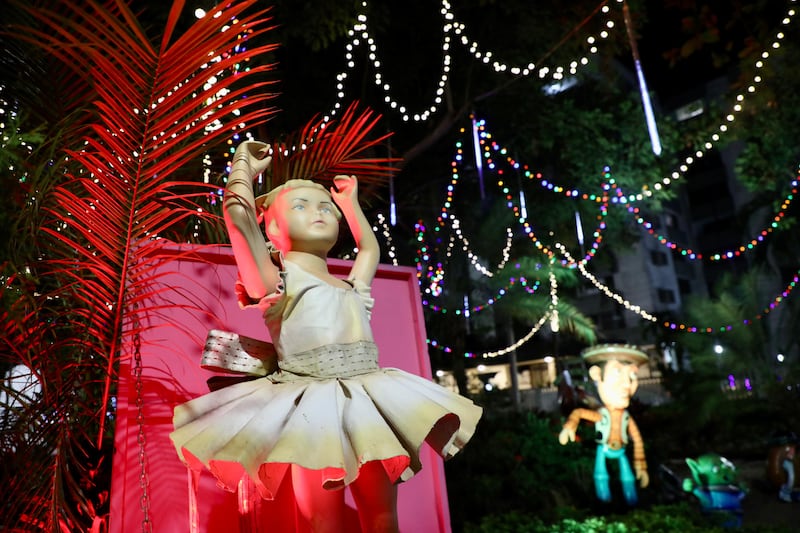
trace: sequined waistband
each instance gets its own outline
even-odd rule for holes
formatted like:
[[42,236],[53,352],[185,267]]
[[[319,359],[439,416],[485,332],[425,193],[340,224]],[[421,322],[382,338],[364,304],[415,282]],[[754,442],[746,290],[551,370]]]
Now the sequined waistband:
[[378,369],[377,360],[378,354],[376,345],[371,341],[359,341],[354,343],[342,344],[331,344],[296,354],[286,355],[277,363],[281,371],[277,376],[273,374],[270,378],[274,381],[291,381],[293,376],[304,378],[325,378],[348,377],[370,372]]

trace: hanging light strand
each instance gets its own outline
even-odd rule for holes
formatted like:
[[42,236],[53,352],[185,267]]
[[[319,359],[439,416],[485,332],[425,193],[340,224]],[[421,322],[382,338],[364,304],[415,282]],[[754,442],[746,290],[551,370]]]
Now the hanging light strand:
[[[524,277],[517,278],[511,278],[510,282],[504,287],[498,290],[495,296],[487,299],[486,303],[469,307],[468,310],[473,313],[478,313],[492,306],[503,297],[508,294],[510,289],[518,285],[524,289],[530,295],[534,294],[539,288],[541,284],[537,279],[532,284]],[[423,299],[422,304],[432,311],[444,314],[450,312],[447,308],[431,303],[427,299]],[[464,314],[461,308],[457,308],[451,312],[455,315]]]
[[[471,352],[466,352],[462,355],[466,358],[492,358],[504,355],[519,348],[531,339],[547,322],[550,317],[550,313],[545,313],[527,333],[513,344],[499,350],[486,352],[478,354]],[[453,348],[438,342],[437,340],[428,338],[427,342],[430,346],[441,350],[446,353],[453,353]]]
[[[640,201],[653,195],[655,191],[660,191],[670,186],[685,176],[691,166],[713,148],[728,131],[738,115],[743,111],[747,94],[754,94],[763,81],[761,73],[773,51],[778,50],[785,35],[783,29],[777,31],[773,41],[759,56],[754,65],[756,71],[745,91],[736,95],[734,104],[715,130],[710,134],[708,139],[702,143],[702,147],[690,155],[686,156],[683,162],[670,175],[651,185],[645,184],[639,193],[628,195],[628,201]],[[795,5],[798,0],[788,0],[791,5],[780,22],[783,27],[790,26],[796,14]]]
[[639,208],[632,205],[627,205],[627,211],[633,215],[634,220],[663,246],[678,253],[682,256],[692,260],[707,260],[713,262],[734,259],[754,250],[774,231],[779,227],[798,191],[798,180],[794,179],[791,183],[791,190],[783,200],[777,212],[771,217],[769,225],[757,232],[757,235],[748,242],[732,249],[702,254],[672,241],[668,237],[658,233],[655,229],[655,225],[643,217]]
[[[530,76],[535,74],[544,79],[562,80],[567,73],[575,74],[579,68],[589,63],[589,56],[599,54],[598,42],[608,39],[609,32],[615,25],[610,16],[611,10],[605,0],[593,14],[599,12],[603,15],[602,27],[597,36],[590,35],[586,39],[589,54],[557,66],[538,66],[532,62],[522,66],[512,66],[492,59],[495,55],[492,51],[480,51],[480,45],[465,35],[466,26],[457,20],[448,1],[442,0],[440,12],[442,19],[441,70],[431,103],[416,111],[412,111],[394,96],[391,84],[384,80],[382,64],[378,54],[378,46],[368,27],[367,9],[368,5],[366,0],[361,3],[361,11],[356,18],[356,22],[348,33],[350,40],[345,46],[345,69],[336,75],[336,101],[325,120],[329,120],[341,110],[345,96],[345,84],[350,72],[356,67],[355,50],[363,45],[367,47],[367,55],[374,71],[373,83],[383,91],[385,104],[393,111],[398,113],[404,121],[425,122],[440,109],[449,78],[452,62],[450,51],[454,39],[467,48],[474,59],[486,64],[491,63],[496,72],[508,72],[516,76]],[[578,27],[582,27],[586,23],[585,19]],[[614,0],[619,4],[623,0]]]
[[575,261],[570,255],[563,244],[556,242],[555,246],[566,259],[568,263],[577,265],[579,272],[602,293],[607,297],[615,301],[627,309],[639,315],[646,320],[653,322],[657,322],[657,318],[653,315],[644,310],[639,306],[633,304],[612,290],[601,282],[587,270],[584,263],[579,261]]

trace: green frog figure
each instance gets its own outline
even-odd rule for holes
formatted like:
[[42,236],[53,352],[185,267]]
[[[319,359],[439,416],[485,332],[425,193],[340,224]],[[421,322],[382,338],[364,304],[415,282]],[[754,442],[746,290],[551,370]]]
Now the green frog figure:
[[683,480],[683,490],[692,493],[698,499],[703,511],[709,513],[719,512],[730,515],[729,519],[725,521],[725,525],[731,527],[739,527],[742,522],[742,509],[741,502],[746,494],[746,486],[738,479],[738,472],[734,464],[726,458],[714,453],[710,453],[699,456],[697,459],[687,458],[685,460],[692,474],[692,479],[687,478]]

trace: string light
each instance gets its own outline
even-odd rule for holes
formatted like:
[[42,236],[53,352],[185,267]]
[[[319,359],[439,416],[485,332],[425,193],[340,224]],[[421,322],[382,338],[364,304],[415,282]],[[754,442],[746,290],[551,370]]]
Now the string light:
[[[394,266],[398,266],[398,263],[396,249],[393,242],[390,229],[385,217],[382,213],[377,213],[377,223],[382,229],[382,236],[383,236],[387,246],[387,255]],[[373,226],[373,231],[378,234],[378,228]]]
[[557,307],[558,305],[557,280],[552,268],[552,261],[551,261],[549,270],[550,292],[551,301],[550,324],[551,331],[554,333],[558,333],[560,327],[558,311]]
[[757,236],[751,239],[748,243],[741,245],[734,249],[727,250],[705,254],[694,252],[691,248],[685,247],[671,241],[667,237],[656,232],[654,225],[643,217],[639,208],[631,205],[627,205],[628,212],[634,215],[634,220],[661,244],[689,259],[694,260],[722,261],[736,258],[755,249],[758,245],[764,242],[767,236],[775,230],[786,215],[792,201],[797,193],[798,180],[794,179],[791,183],[791,189],[782,202],[778,211],[772,218],[769,226],[759,231]]
[[[800,269],[799,269],[781,293],[773,298],[768,305],[764,307],[760,313],[755,315],[753,318],[745,319],[738,326],[748,326],[766,317],[767,314],[774,310],[786,299],[790,296],[800,280]],[[717,327],[707,327],[691,326],[686,324],[666,321],[662,325],[668,329],[692,333],[700,333],[704,334],[715,333],[722,333],[732,331],[736,326],[734,325],[725,325]]]
[[[689,259],[705,259],[709,261],[719,261],[733,259],[756,248],[771,233],[775,230],[786,215],[788,209],[797,192],[798,180],[794,178],[791,183],[791,189],[782,203],[777,213],[766,228],[759,231],[756,237],[734,249],[702,254],[671,241],[665,236],[659,234],[654,230],[655,225],[641,216],[641,209],[628,203],[629,198],[620,189],[611,175],[608,166],[604,170],[604,177],[608,183],[604,190],[615,189],[612,196],[583,193],[575,188],[566,188],[544,178],[541,173],[529,171],[527,165],[523,165],[508,156],[508,150],[492,139],[491,142],[482,142],[485,154],[484,158],[499,175],[503,175],[502,169],[497,169],[495,160],[489,151],[496,152],[505,157],[508,164],[514,168],[523,168],[525,177],[537,180],[543,188],[570,198],[604,203],[598,220],[605,218],[608,202],[622,205],[634,216],[634,220],[663,245]],[[552,257],[552,251],[538,239],[533,231],[515,207],[515,214],[538,249]],[[602,221],[594,233],[595,241],[583,261],[591,259],[602,241],[602,231],[606,228]],[[502,188],[509,202],[512,197],[508,189]],[[486,129],[485,121],[481,120],[479,124],[482,131]],[[498,181],[498,187],[504,187],[504,181]],[[487,133],[483,136],[491,140],[491,135]]]
[[[784,31],[778,31],[771,45],[764,49],[754,64],[756,71],[745,92],[740,93],[734,98],[735,102],[729,111],[720,122],[717,128],[702,145],[702,147],[686,157],[682,163],[670,175],[651,185],[646,184],[642,186],[641,192],[628,196],[629,201],[640,201],[653,195],[655,191],[660,191],[671,185],[676,181],[684,177],[693,163],[700,159],[718,143],[723,135],[729,131],[731,125],[743,110],[747,94],[754,94],[763,80],[760,73],[771,55],[770,48],[776,50],[780,48],[780,43],[785,37]],[[794,8],[790,7],[781,22],[784,27],[791,24],[796,13]],[[790,4],[795,4],[798,0],[789,0]]]
[[[709,253],[704,255],[670,241],[667,237],[656,233],[654,225],[641,216],[641,209],[628,203],[628,197],[619,189],[606,166],[604,176],[609,184],[604,190],[615,189],[615,194],[610,197],[610,202],[623,205],[634,216],[634,220],[663,245],[690,259],[705,259],[711,261],[718,261],[736,258],[747,252],[752,250],[765,240],[766,236],[773,232],[784,217],[789,206],[797,193],[797,179],[791,182],[792,189],[782,203],[778,212],[772,219],[768,227],[758,232],[758,235],[745,244],[741,245],[735,249]],[[542,174],[531,172],[526,165],[523,165],[525,176],[531,179],[537,179],[542,187],[570,198],[599,202],[609,200],[607,196],[582,193],[577,189],[568,189],[544,178]],[[515,214],[538,249],[551,256],[553,252],[538,239],[533,231],[514,206]],[[491,150],[506,156],[508,163],[515,168],[519,168],[520,164],[507,155],[507,150],[495,141],[484,143],[486,154]],[[602,241],[602,231],[606,226],[602,221],[594,235],[595,241],[583,261],[591,259]],[[603,205],[598,220],[602,219],[607,213],[607,201]],[[495,160],[488,154],[484,157],[495,170]],[[508,200],[512,199],[507,188],[503,188]],[[498,180],[498,186],[503,187],[504,183]],[[481,120],[481,125],[485,130],[485,122]],[[497,170],[498,174],[502,176],[502,170]]]
[[[535,74],[544,79],[563,80],[566,73],[575,74],[579,68],[589,64],[588,55],[596,55],[599,50],[597,44],[599,40],[606,40],[611,29],[615,26],[610,17],[610,9],[606,2],[602,2],[599,11],[603,14],[602,29],[597,36],[590,35],[586,39],[590,54],[557,66],[538,66],[532,62],[522,66],[513,66],[491,59],[496,55],[491,51],[481,51],[479,43],[473,41],[465,34],[466,26],[457,20],[448,0],[442,0],[440,12],[443,18],[441,51],[442,55],[441,68],[432,103],[415,112],[410,111],[408,106],[401,103],[392,95],[391,84],[384,80],[381,61],[378,54],[378,46],[367,25],[367,1],[361,2],[361,12],[357,14],[356,22],[348,33],[349,41],[345,46],[345,70],[336,74],[336,100],[326,120],[332,118],[341,108],[345,95],[345,82],[356,65],[354,51],[362,45],[366,46],[369,60],[375,73],[373,83],[383,91],[385,104],[400,115],[404,121],[424,122],[437,112],[442,103],[452,63],[450,52],[453,39],[465,46],[474,59],[485,64],[491,63],[496,72],[508,72],[515,76],[527,77]],[[615,0],[620,4],[622,0]]]
[[[519,348],[531,339],[544,325],[550,317],[550,313],[545,313],[537,322],[524,336],[511,345],[499,350],[486,352],[479,354],[471,352],[466,352],[462,355],[466,358],[494,358],[511,352]],[[453,348],[438,342],[437,340],[428,338],[426,341],[430,346],[441,350],[446,353],[453,353]]]
[[[473,306],[465,309],[472,313],[478,313],[492,306],[503,297],[507,295],[510,289],[518,285],[522,287],[527,293],[531,295],[535,293],[540,286],[540,282],[536,279],[531,287],[528,280],[524,277],[518,278],[511,278],[508,284],[498,290],[495,296],[490,298],[483,304]],[[443,314],[450,312],[447,308],[431,303],[427,299],[423,299],[422,304],[432,311]],[[452,313],[456,315],[464,314],[461,309],[455,309]]]
[[[462,242],[462,250],[466,253],[471,264],[477,271],[487,277],[493,277],[494,273],[481,264],[477,255],[470,249],[470,245],[468,239],[464,236],[460,226],[460,222],[458,218],[453,215],[450,216],[451,227],[455,233],[456,237]],[[500,271],[506,264],[510,257],[510,251],[513,239],[513,233],[511,228],[506,228],[506,243],[502,251],[503,258],[496,267],[496,271]]]
[[[443,2],[445,18],[453,20],[454,33],[460,36],[460,43],[466,47],[475,60],[491,65],[496,73],[509,73],[515,76],[524,77],[535,75],[542,79],[549,77],[556,81],[565,79],[565,73],[576,74],[579,67],[587,65],[589,60],[587,55],[570,61],[564,66],[551,67],[538,65],[534,62],[529,62],[524,65],[512,66],[497,60],[492,60],[495,55],[492,51],[482,51],[479,43],[470,39],[465,33],[466,26],[455,20],[455,15],[449,11],[449,4]],[[590,35],[585,39],[589,49],[589,55],[594,55],[598,53],[597,41],[608,39],[609,31],[614,28],[615,24],[609,15],[611,10],[606,2],[601,2],[599,11],[605,16],[601,22],[602,29],[597,36]],[[619,4],[623,0],[616,0]],[[582,26],[588,19],[581,24]]]
[[645,311],[638,306],[633,304],[618,294],[602,283],[586,269],[584,262],[575,261],[570,255],[562,243],[556,242],[555,246],[566,258],[570,264],[576,264],[579,271],[583,276],[607,297],[616,301],[627,309],[639,315],[643,318],[652,322],[656,322],[657,318],[651,314]]

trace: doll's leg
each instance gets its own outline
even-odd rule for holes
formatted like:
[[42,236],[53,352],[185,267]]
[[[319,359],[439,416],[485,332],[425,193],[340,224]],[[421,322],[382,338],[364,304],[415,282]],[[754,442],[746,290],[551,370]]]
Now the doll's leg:
[[619,458],[620,478],[623,489],[623,493],[627,503],[632,506],[636,505],[638,501],[635,476],[632,471],[629,461],[625,455],[621,455]]
[[372,461],[363,465],[360,469],[358,478],[350,485],[352,494],[358,509],[362,532],[379,533],[395,533],[399,531],[397,511],[397,486],[391,483],[380,461]]
[[607,470],[606,457],[602,445],[598,445],[596,456],[594,472],[594,479],[596,494],[597,498],[604,502],[611,502],[611,495],[609,483],[609,475]]
[[292,464],[292,479],[298,511],[302,519],[306,521],[313,533],[344,533],[344,511],[345,506],[343,490],[328,490],[323,488],[322,471],[305,469]]

